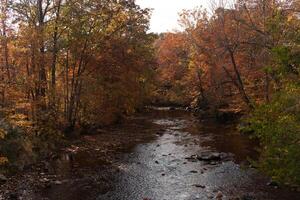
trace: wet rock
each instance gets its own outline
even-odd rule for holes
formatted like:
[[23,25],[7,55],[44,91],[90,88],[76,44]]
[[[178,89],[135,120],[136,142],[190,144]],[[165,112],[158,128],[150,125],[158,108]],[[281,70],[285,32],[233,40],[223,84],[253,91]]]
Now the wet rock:
[[185,111],[191,111],[193,109],[191,107],[187,107],[186,106]]
[[268,182],[267,185],[273,187],[277,188],[278,186],[279,188],[279,184],[276,182],[272,180]]
[[218,161],[222,159],[222,157],[220,153],[206,153],[204,154],[198,155],[197,158],[198,160],[203,161]]
[[53,182],[55,185],[61,185],[62,183],[62,181],[57,180]]
[[9,179],[7,177],[2,174],[0,174],[0,182],[2,182],[2,183],[7,181]]
[[204,185],[196,184],[193,186],[200,188],[205,188],[205,186]]
[[165,133],[163,132],[160,131],[156,132],[156,135],[161,136]]
[[191,155],[190,157],[186,157],[185,159],[191,162],[195,162],[199,160],[197,155]]
[[222,191],[221,193],[219,190],[215,197],[217,200],[221,200],[223,197]]
[[39,181],[43,183],[47,183],[50,182],[50,179],[46,178],[41,178]]
[[213,161],[208,164],[212,165],[217,165],[217,162]]
[[[197,156],[197,159],[201,161],[212,162],[224,161],[228,161],[232,159],[234,155],[230,153],[215,153],[205,152],[207,153],[203,153]],[[213,162],[212,164],[214,164]]]

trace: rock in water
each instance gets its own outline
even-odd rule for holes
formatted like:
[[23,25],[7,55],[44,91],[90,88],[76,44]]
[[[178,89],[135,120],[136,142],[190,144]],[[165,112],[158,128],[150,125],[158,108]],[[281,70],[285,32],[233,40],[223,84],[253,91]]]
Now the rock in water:
[[0,182],[6,182],[8,180],[7,177],[2,174],[0,174]]
[[273,187],[277,187],[280,185],[278,183],[272,180],[266,184],[269,186]]
[[157,134],[156,135],[160,136],[164,135],[164,132],[160,131],[159,131],[155,133]]
[[222,157],[220,153],[208,153],[210,154],[205,154],[199,155],[197,156],[198,160],[203,161],[217,161],[222,159]]
[[196,184],[193,186],[200,188],[205,188],[205,186],[204,185]]
[[223,196],[222,192],[219,191],[216,196],[215,198],[218,200],[222,200]]
[[63,183],[61,181],[57,180],[53,182],[55,185],[61,185]]

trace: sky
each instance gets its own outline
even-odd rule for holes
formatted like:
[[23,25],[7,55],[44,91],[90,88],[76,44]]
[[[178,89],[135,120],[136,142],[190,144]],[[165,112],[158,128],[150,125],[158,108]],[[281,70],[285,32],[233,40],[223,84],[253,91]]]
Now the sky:
[[150,23],[150,31],[153,32],[159,33],[169,31],[180,30],[180,26],[178,24],[178,14],[181,10],[186,9],[191,9],[202,5],[203,7],[208,8],[209,6],[209,1],[211,0],[135,0],[137,1],[135,2],[143,8],[153,8],[152,15]]

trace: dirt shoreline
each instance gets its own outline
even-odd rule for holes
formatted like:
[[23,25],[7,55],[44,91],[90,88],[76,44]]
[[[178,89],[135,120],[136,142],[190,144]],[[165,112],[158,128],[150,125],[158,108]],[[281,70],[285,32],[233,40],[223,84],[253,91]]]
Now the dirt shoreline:
[[[99,130],[89,135],[84,135],[70,141],[68,146],[53,154],[49,159],[43,160],[8,178],[8,180],[0,185],[0,200],[21,199],[50,199],[61,199],[72,198],[72,196],[81,195],[83,199],[95,199],[97,195],[105,193],[109,190],[113,190],[113,175],[119,171],[119,167],[114,164],[118,157],[131,149],[138,144],[155,139],[160,129],[158,126],[150,130],[141,131],[139,127],[127,127],[131,120],[136,120],[133,117],[126,120],[120,125],[116,125],[109,128]],[[59,187],[63,188],[62,191],[66,189],[73,192],[66,194],[58,192]],[[121,126],[132,131],[121,132],[118,127]]]
[[[200,195],[201,199],[217,196],[220,189],[226,195],[233,197],[256,199],[254,195],[271,197],[266,199],[289,199],[294,200],[299,193],[291,191],[287,188],[281,188],[277,189],[267,185],[269,179],[253,169],[243,171],[240,166],[248,156],[253,156],[254,144],[245,136],[235,133],[235,126],[230,124],[222,125],[200,121],[190,113],[182,110],[167,110],[163,109],[138,114],[125,120],[122,124],[111,126],[79,137],[70,141],[68,146],[53,154],[47,159],[35,164],[23,171],[9,178],[4,184],[0,185],[0,200],[13,200],[17,199],[34,200],[69,200],[146,199],[156,200],[167,194],[167,200],[172,199],[189,191],[187,195]],[[228,160],[219,159],[220,161],[207,162],[208,157],[198,159],[201,152],[205,152],[211,147],[208,153],[220,152],[216,155],[231,155],[235,157]],[[182,180],[179,189],[177,180]],[[150,196],[145,196],[145,192]],[[172,185],[173,180],[176,184]]]

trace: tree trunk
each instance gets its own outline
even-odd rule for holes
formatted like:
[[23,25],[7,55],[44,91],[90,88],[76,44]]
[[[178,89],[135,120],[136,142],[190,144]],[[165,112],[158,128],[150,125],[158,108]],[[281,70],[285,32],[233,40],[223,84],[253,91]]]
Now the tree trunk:
[[235,84],[237,87],[242,97],[242,98],[244,101],[249,107],[249,108],[253,108],[253,105],[252,105],[250,100],[247,94],[246,93],[243,82],[241,78],[241,76],[236,63],[233,51],[228,47],[227,49],[230,55],[231,60],[235,74],[235,75],[237,79],[237,84]]
[[58,25],[60,14],[61,0],[58,0],[57,3],[57,8],[56,12],[55,25],[53,35],[53,51],[52,56],[51,75],[51,100],[50,104],[53,109],[55,107],[56,95],[56,66],[58,54],[58,49],[57,45],[58,39]]
[[37,1],[38,19],[38,27],[37,27],[39,42],[39,54],[40,52],[39,59],[39,66],[38,64],[39,70],[38,88],[37,99],[40,111],[44,111],[46,108],[46,94],[47,82],[47,78],[45,64],[45,52],[44,33],[44,24],[45,26],[44,20],[46,9],[44,12],[43,7],[43,0],[39,0]]

